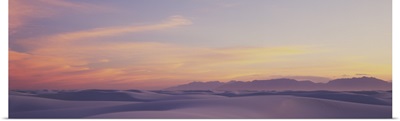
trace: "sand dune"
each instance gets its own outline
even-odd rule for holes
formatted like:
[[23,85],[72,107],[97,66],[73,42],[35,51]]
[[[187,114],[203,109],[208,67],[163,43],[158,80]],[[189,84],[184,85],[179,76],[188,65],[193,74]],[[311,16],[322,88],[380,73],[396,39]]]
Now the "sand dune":
[[112,101],[69,101],[59,100],[30,96],[26,96],[10,95],[9,98],[9,109],[10,113],[19,112],[25,112],[41,110],[63,109],[68,108],[76,108],[91,107],[104,106],[108,106],[124,104],[129,104],[134,103],[136,102],[132,102]]
[[[162,107],[151,109],[142,109],[133,111],[117,113],[111,113],[92,116],[88,118],[169,118],[311,118],[378,118],[391,117],[391,107],[387,106],[370,105],[345,102],[320,99],[289,96],[253,96],[249,97],[242,97],[218,99],[195,100],[185,101],[174,101],[150,103],[150,105],[170,105],[175,104],[174,106],[168,107]],[[128,105],[133,109],[137,109],[135,105]],[[171,114],[181,114],[179,115],[169,115]],[[158,116],[162,114],[162,117]]]
[[[218,95],[206,94],[200,91],[203,94],[193,94],[193,92],[189,94],[180,93],[175,95],[158,93],[150,91],[137,92],[133,91],[111,91],[119,94],[117,95],[125,94],[134,98],[147,99],[152,101],[109,101],[81,100],[77,101],[67,100],[52,99],[41,97],[36,97],[39,95],[12,95],[15,93],[10,93],[10,112],[9,117],[12,118],[391,118],[391,106],[387,105],[369,104],[318,98],[312,97],[306,97],[290,95],[252,95],[231,97]],[[103,95],[103,98],[107,98],[108,95]],[[247,91],[241,94],[248,94]]]

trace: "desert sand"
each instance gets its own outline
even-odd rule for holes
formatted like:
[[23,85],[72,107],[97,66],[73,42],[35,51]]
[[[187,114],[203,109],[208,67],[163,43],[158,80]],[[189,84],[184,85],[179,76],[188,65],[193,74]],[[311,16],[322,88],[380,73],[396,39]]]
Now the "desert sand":
[[[291,91],[273,92],[251,91],[152,91],[130,90],[79,90],[77,91],[49,91],[45,92],[33,91],[29,92],[17,91],[10,91],[9,117],[12,118],[392,118],[391,94],[391,91],[368,91],[346,92],[320,91]],[[330,94],[331,98],[327,98]]]

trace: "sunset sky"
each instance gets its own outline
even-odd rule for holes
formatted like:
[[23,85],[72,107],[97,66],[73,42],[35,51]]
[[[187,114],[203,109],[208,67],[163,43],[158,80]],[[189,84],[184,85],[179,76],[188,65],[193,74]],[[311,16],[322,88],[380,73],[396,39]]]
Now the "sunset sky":
[[52,0],[9,0],[9,81],[11,89],[85,89],[89,88],[112,89],[161,89],[171,86],[196,81],[221,81],[225,82],[233,80],[250,81],[255,79],[290,78],[320,82],[325,82],[331,79],[365,76],[371,76],[388,81],[392,81],[391,10],[391,0],[234,0]]

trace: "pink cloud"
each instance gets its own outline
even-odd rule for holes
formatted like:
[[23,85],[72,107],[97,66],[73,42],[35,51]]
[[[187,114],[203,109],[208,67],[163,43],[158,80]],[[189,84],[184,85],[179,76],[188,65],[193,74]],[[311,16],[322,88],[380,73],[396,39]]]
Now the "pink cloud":
[[32,20],[37,19],[41,19],[51,17],[66,11],[67,8],[68,12],[72,10],[77,12],[94,11],[112,11],[113,9],[107,7],[91,4],[79,2],[75,2],[62,0],[12,0],[10,1],[9,2],[9,25],[10,33],[14,33],[18,31],[19,28],[23,27]]

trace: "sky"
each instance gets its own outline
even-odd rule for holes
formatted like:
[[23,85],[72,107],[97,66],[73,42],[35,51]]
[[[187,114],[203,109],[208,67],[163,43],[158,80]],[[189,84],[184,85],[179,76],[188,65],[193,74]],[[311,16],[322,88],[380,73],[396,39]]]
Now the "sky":
[[332,79],[365,76],[370,76],[392,82],[391,0],[304,0],[299,1],[289,0],[254,0],[250,1],[240,0],[166,0],[162,1],[156,0],[78,0],[11,0],[9,4],[9,84],[11,89],[86,89],[90,88],[107,89],[162,89],[170,86],[197,81],[220,81],[225,82],[233,80],[248,81],[257,79],[288,78],[318,82],[326,82]]

